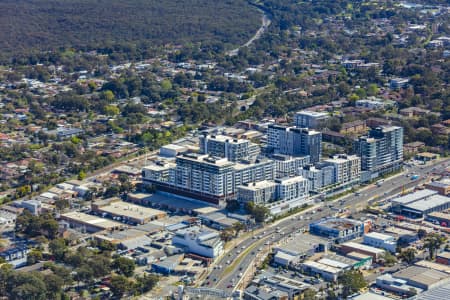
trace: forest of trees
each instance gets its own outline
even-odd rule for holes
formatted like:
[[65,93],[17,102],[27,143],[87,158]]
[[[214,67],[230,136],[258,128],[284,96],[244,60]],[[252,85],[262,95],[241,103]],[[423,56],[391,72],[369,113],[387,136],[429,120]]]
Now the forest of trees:
[[109,53],[126,45],[127,50],[131,52],[143,51],[156,45],[189,43],[194,42],[219,42],[228,45],[240,44],[254,34],[260,24],[260,12],[243,0],[216,1],[198,0],[181,1],[131,0],[127,1],[113,0],[90,0],[70,1],[48,0],[6,0],[0,2],[0,27],[4,29],[0,33],[0,47],[5,58],[9,55],[27,54],[32,50],[49,50],[66,49],[99,50]]

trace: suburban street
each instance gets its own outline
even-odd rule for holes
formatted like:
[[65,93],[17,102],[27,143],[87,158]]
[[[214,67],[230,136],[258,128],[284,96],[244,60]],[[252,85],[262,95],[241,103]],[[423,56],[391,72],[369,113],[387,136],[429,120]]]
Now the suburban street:
[[[227,253],[223,255],[215,265],[208,277],[204,282],[204,286],[224,290],[230,293],[237,289],[241,277],[246,271],[253,272],[256,257],[258,252],[267,252],[271,246],[279,242],[290,234],[303,228],[306,229],[309,224],[322,218],[331,216],[335,213],[337,209],[348,209],[352,212],[362,211],[367,205],[371,201],[388,199],[404,190],[421,184],[427,181],[433,170],[444,170],[449,164],[450,159],[445,159],[426,165],[405,167],[403,172],[386,179],[380,186],[372,184],[361,189],[359,193],[351,194],[335,200],[332,202],[319,203],[307,210],[296,215],[274,223],[265,228],[256,230],[248,237],[240,242],[237,241],[233,248]],[[406,174],[417,174],[421,177],[414,181]],[[333,206],[334,212],[329,206]],[[321,207],[320,211],[316,210]]]

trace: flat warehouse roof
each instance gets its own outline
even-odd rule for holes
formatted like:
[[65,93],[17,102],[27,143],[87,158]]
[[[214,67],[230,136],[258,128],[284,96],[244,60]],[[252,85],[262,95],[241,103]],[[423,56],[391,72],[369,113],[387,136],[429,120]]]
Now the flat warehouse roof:
[[340,269],[323,264],[318,262],[311,261],[307,261],[302,264],[305,266],[319,270],[330,273],[335,274],[339,273],[342,270]]
[[426,189],[425,189],[397,198],[392,200],[393,203],[401,204],[405,205],[424,198],[437,194],[437,191],[430,190]]
[[73,220],[73,221],[86,224],[95,226],[96,227],[105,229],[117,227],[121,227],[124,225],[121,223],[117,222],[107,219],[102,218],[87,214],[78,212],[72,212],[61,215],[61,216],[67,219]]
[[416,202],[414,202],[404,206],[407,209],[419,211],[423,212],[433,208],[438,207],[445,204],[450,203],[450,197],[448,197],[440,195],[434,195],[430,197],[429,198],[420,200]]
[[150,218],[153,216],[165,215],[166,213],[163,211],[155,209],[137,205],[131,203],[120,201],[110,203],[112,204],[100,207],[99,206],[99,210],[105,212],[113,214],[132,218],[137,219]]
[[350,247],[355,249],[359,249],[363,251],[370,252],[368,253],[380,254],[385,252],[385,250],[357,243],[353,242],[348,242],[341,245],[344,246]]

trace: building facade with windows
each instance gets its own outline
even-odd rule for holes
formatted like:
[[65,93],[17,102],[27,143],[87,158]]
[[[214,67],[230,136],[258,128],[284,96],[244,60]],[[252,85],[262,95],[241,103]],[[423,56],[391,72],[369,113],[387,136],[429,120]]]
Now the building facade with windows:
[[196,254],[204,257],[215,258],[221,255],[224,251],[223,244],[222,240],[220,238],[219,233],[202,229],[198,227],[194,226],[189,228],[178,230],[173,237],[172,242],[173,245],[180,246],[184,248],[187,252]]
[[288,127],[272,124],[268,126],[267,147],[269,151],[273,151],[274,153],[295,156],[310,156],[310,162],[314,163],[320,160],[322,149],[321,144],[322,140],[322,136],[321,132],[306,128]]
[[403,158],[403,128],[396,126],[380,126],[369,131],[368,136],[363,136],[356,140],[354,146],[357,155],[361,157],[361,169],[370,173],[372,178],[401,169]]
[[252,160],[256,159],[260,152],[259,146],[253,143],[246,139],[238,139],[223,135],[209,135],[205,134],[199,138],[200,144],[200,152],[204,154],[208,154],[212,156],[227,158],[229,161]]
[[329,117],[328,113],[304,110],[296,113],[294,117],[295,125],[296,126],[302,128],[313,128],[313,129],[317,128],[325,122]]

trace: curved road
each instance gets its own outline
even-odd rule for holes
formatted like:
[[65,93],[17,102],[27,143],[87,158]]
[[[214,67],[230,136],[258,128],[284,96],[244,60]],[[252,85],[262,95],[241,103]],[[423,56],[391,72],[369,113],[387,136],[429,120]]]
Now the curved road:
[[227,52],[227,55],[232,56],[233,56],[237,55],[240,49],[244,47],[248,47],[250,45],[256,40],[260,38],[270,25],[271,24],[271,20],[268,14],[261,9],[257,8],[263,15],[262,16],[262,24],[261,26],[252,38],[251,38],[244,44],[234,49]]

